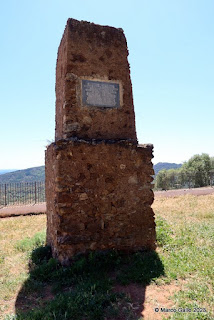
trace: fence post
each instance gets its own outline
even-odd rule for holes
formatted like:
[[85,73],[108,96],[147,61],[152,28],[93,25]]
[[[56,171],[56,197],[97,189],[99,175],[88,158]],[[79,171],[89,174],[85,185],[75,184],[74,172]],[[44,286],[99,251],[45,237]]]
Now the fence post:
[[7,194],[7,186],[6,188],[7,185],[5,183],[5,206],[7,206],[7,198],[6,200]]

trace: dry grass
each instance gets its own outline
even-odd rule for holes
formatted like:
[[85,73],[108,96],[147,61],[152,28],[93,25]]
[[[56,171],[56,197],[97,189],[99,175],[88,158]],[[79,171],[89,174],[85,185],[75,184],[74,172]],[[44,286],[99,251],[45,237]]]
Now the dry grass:
[[192,222],[201,222],[201,219],[212,219],[214,212],[214,194],[203,196],[198,196],[188,195],[171,198],[156,198],[153,204],[153,209],[157,215],[159,213],[169,222],[174,224],[180,221],[185,222],[185,221]]
[[6,311],[11,309],[11,300],[14,305],[15,299],[19,290],[22,286],[23,282],[27,279],[28,275],[28,258],[24,252],[23,253],[17,250],[15,246],[18,240],[21,240],[27,237],[31,237],[37,232],[42,230],[46,228],[46,215],[39,215],[37,216],[29,216],[27,217],[23,216],[11,218],[0,219],[0,320],[2,315]]
[[[164,228],[162,238],[166,243],[156,249],[161,257],[165,267],[166,277],[158,280],[160,284],[165,283],[172,279],[176,280],[179,283],[185,282],[185,287],[174,296],[175,307],[191,307],[196,306],[207,309],[208,314],[172,314],[169,319],[212,319],[211,315],[214,307],[214,249],[214,194],[203,196],[188,195],[171,198],[157,198],[152,205],[157,219],[164,219]],[[159,229],[159,236],[162,231]]]
[[[197,306],[206,308],[210,313],[213,303],[213,287],[214,283],[213,274],[213,240],[214,195],[198,196],[187,195],[173,198],[157,198],[153,205],[158,224],[158,234],[160,241],[157,251],[165,268],[165,275],[157,279],[146,289],[148,294],[148,301],[145,301],[145,310],[149,309],[144,320],[148,320],[155,305],[164,307],[164,302],[167,306],[174,307]],[[17,250],[17,242],[28,237],[32,238],[36,233],[46,229],[46,215],[40,215],[38,216],[30,216],[0,219],[0,319],[4,319],[5,315],[15,313],[14,308],[17,295],[25,282],[29,276],[28,264],[30,251],[24,251]],[[187,315],[177,314],[170,315],[171,319],[210,319],[213,317],[209,314],[191,314]],[[166,295],[165,300],[161,301],[162,293],[162,288],[171,288],[170,295]],[[163,315],[158,314],[158,319],[161,319]]]
[[10,250],[14,250],[13,245],[14,241],[23,239],[27,237],[32,237],[33,234],[46,228],[46,216],[44,215],[33,215],[31,216],[21,216],[13,218],[9,218],[1,219],[0,222],[0,234],[1,248],[2,248],[7,251]]

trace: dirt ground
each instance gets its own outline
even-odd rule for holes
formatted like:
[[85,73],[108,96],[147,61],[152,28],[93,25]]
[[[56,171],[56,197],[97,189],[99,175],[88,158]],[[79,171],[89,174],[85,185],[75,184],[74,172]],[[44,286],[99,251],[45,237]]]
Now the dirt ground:
[[15,206],[10,206],[4,207],[0,209],[0,218],[12,217],[16,216],[25,215],[36,214],[45,213],[46,211],[46,203],[42,203],[38,204],[31,205]]
[[156,191],[154,192],[155,196],[155,198],[160,197],[175,197],[188,194],[194,195],[198,196],[211,194],[214,193],[214,187],[205,187],[203,188],[182,189],[172,190]]
[[169,314],[165,312],[160,312],[161,308],[165,308],[172,309],[175,307],[171,299],[170,298],[177,292],[182,289],[176,282],[167,285],[163,285],[157,286],[156,284],[152,284],[146,287],[136,284],[132,284],[125,286],[117,285],[114,291],[117,292],[122,292],[129,296],[134,303],[130,303],[130,308],[135,314],[138,320],[141,316],[145,320],[161,320],[165,315],[166,319],[169,315]]

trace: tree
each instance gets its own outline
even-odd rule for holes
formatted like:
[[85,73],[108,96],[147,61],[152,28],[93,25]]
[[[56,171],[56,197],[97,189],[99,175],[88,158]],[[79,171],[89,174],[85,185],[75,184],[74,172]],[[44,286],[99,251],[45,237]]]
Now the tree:
[[189,188],[194,187],[195,183],[195,171],[194,167],[189,166],[187,162],[185,162],[181,168],[180,171],[181,180],[181,184],[183,187],[188,186]]
[[200,155],[199,154],[195,155],[182,165],[182,167],[178,169],[162,170],[157,174],[155,181],[155,187],[167,190],[168,189],[172,189],[178,186],[184,187],[188,186],[189,188],[196,187],[201,187],[210,185],[214,185],[214,157],[210,158],[208,154],[204,153]]
[[210,173],[209,179],[210,177],[210,185],[213,186],[214,184],[214,157],[212,157],[210,158],[210,162],[211,168],[209,173]]
[[203,153],[202,155],[195,155],[189,159],[189,161],[184,165],[186,170],[187,170],[187,175],[189,175],[189,181],[192,180],[194,188],[195,187],[201,187],[209,185],[210,179],[211,162],[208,154]]
[[157,177],[156,175],[155,184],[155,188],[166,190],[167,190],[168,185],[167,180],[167,170],[163,169],[164,170],[159,171]]
[[167,169],[166,175],[167,185],[169,189],[171,189],[175,188],[175,187],[177,183],[178,178],[177,176],[178,170],[174,169],[169,169],[168,171]]

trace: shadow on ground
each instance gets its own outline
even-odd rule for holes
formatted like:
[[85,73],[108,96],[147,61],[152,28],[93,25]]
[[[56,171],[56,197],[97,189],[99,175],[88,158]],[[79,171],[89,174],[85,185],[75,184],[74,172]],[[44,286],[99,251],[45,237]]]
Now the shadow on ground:
[[146,286],[156,279],[164,274],[164,267],[157,253],[153,251],[148,251],[126,254],[113,250],[100,253],[91,253],[86,256],[77,256],[70,267],[62,267],[56,260],[52,258],[50,247],[40,247],[32,251],[29,262],[29,277],[24,284],[17,297],[16,304],[16,319],[21,320],[50,320],[54,319],[59,320],[71,319],[78,320],[88,319],[99,320],[104,319],[108,320],[113,319],[121,320],[138,319],[142,316],[142,312],[144,308],[145,294]]

